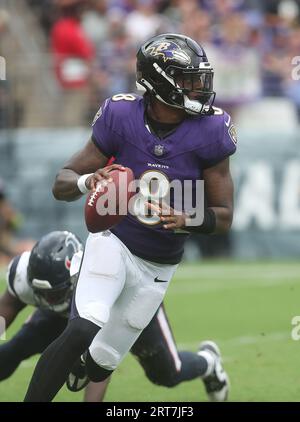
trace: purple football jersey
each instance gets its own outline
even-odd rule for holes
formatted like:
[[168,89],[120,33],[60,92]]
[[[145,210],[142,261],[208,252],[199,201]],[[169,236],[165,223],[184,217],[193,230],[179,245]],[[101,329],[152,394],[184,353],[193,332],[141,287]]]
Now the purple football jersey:
[[[161,139],[150,132],[145,123],[144,117],[145,111],[145,98],[130,94],[120,94],[106,100],[94,118],[92,139],[101,152],[108,157],[115,156],[116,162],[132,169],[137,180],[147,172],[154,170],[162,173],[171,181],[176,179],[182,182],[186,180],[195,181],[201,179],[203,169],[213,166],[235,152],[236,148],[236,136],[234,127],[228,114],[217,109],[215,115],[186,118],[173,132]],[[121,223],[110,230],[128,247],[133,254],[150,261],[169,264],[174,264],[180,261],[183,253],[184,243],[189,234],[185,233],[178,233],[164,229],[159,225],[144,224],[135,216],[128,214]]]

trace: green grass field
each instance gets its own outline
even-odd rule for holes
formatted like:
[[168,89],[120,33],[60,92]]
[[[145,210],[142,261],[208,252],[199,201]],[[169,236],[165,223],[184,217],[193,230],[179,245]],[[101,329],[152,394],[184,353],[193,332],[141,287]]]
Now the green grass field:
[[[292,317],[300,314],[300,262],[263,262],[253,263],[212,261],[198,264],[185,264],[180,267],[167,294],[166,307],[179,348],[194,351],[201,340],[210,339],[217,341],[223,353],[225,366],[231,378],[231,388],[230,401],[300,401],[300,343],[291,339]],[[200,379],[184,383],[175,388],[169,389],[152,385],[145,377],[142,370],[132,356],[128,356],[114,375],[106,396],[106,401],[120,402],[125,401],[207,401]],[[37,358],[37,356],[24,362],[10,379],[0,384],[0,401],[18,401],[22,400]],[[56,401],[82,401],[82,393],[70,393],[64,387],[57,396]],[[8,333],[8,338],[17,330],[30,310],[26,310],[21,314]],[[0,283],[1,291],[5,287],[3,277]]]

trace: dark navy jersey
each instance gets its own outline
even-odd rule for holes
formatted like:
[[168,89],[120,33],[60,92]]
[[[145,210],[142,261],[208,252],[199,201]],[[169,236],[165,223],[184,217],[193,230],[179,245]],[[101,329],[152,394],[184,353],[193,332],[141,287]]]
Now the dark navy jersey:
[[31,251],[26,251],[20,255],[13,258],[8,267],[6,278],[7,282],[7,287],[10,294],[20,300],[23,304],[29,305],[36,306],[36,302],[32,288],[29,284],[27,278],[27,270]]
[[[169,181],[178,180],[182,183],[186,180],[196,181],[202,178],[203,169],[216,165],[236,151],[236,134],[229,115],[218,108],[213,116],[188,117],[165,137],[161,139],[151,132],[145,123],[145,98],[130,94],[118,94],[106,100],[96,115],[93,124],[93,130],[92,139],[101,152],[109,158],[114,156],[116,162],[132,169],[136,179],[141,179],[146,172],[153,171],[163,173]],[[128,248],[132,253],[149,261],[172,264],[179,263],[183,253],[184,242],[188,234],[177,233],[163,229],[161,225],[151,225],[143,223],[135,216],[128,214],[121,222],[111,230]]]
[[[56,314],[64,318],[69,316],[70,308],[59,310],[59,305],[55,308],[52,306],[47,307],[46,302],[43,307],[37,300],[33,290],[31,286],[28,282],[28,268],[31,251],[27,251],[13,258],[8,267],[6,277],[7,287],[10,294],[18,299],[22,304],[33,306],[49,314]],[[79,251],[73,255],[70,268],[70,275],[74,276],[79,273],[81,261],[83,255],[82,251]]]

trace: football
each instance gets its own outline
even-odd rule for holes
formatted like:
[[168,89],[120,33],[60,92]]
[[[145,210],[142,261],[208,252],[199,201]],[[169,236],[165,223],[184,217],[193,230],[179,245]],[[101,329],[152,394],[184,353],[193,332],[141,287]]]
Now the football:
[[113,181],[109,182],[105,179],[104,179],[97,183],[96,190],[89,193],[86,199],[85,206],[85,220],[88,231],[92,233],[100,232],[111,228],[121,222],[128,212],[128,205],[129,201],[135,192],[131,192],[130,189],[134,180],[134,175],[131,169],[125,166],[125,171],[113,170],[109,173]]

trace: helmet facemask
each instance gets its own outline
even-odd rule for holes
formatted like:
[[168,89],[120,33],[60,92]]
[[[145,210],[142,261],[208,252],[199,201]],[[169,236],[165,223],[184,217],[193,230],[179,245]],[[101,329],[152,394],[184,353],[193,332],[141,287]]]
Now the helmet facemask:
[[54,231],[42,237],[33,248],[31,252],[27,269],[27,274],[28,284],[32,289],[36,303],[40,308],[51,310],[58,313],[63,313],[67,311],[71,305],[71,301],[75,280],[70,274],[71,261],[76,253],[82,252],[82,243],[73,233],[65,231]]
[[50,283],[45,280],[33,279],[31,283],[36,304],[41,308],[46,310],[50,310],[58,313],[62,313],[66,311],[70,308],[73,290],[74,285],[70,279],[63,284],[57,287],[51,287]]
[[168,66],[165,71],[160,67],[158,63],[153,63],[153,72],[150,78],[143,78],[142,73],[138,72],[137,84],[143,87],[160,101],[168,105],[176,108],[183,109],[189,114],[194,115],[204,115],[211,114],[211,109],[215,99],[215,93],[213,90],[213,81],[214,73],[213,69],[209,63],[205,62],[200,64],[198,69],[192,68],[183,69],[173,65]]

